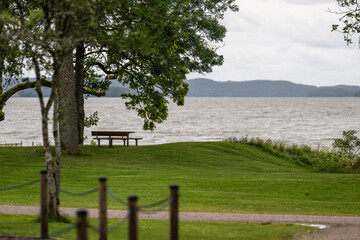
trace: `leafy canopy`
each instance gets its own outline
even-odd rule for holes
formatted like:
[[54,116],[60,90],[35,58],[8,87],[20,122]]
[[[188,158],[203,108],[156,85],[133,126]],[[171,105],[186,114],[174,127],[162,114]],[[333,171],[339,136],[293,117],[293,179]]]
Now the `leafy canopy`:
[[136,94],[126,94],[122,97],[126,99],[126,107],[137,111],[139,116],[144,119],[144,129],[154,129],[156,123],[161,123],[167,118],[168,110],[168,97],[179,105],[184,105],[184,98],[188,91],[188,85],[185,81],[186,75],[190,72],[208,73],[212,71],[212,67],[223,63],[223,57],[216,52],[225,36],[226,29],[221,23],[227,10],[238,11],[235,0],[134,0],[96,0],[92,1],[80,0],[41,1],[37,0],[28,1],[12,0],[9,4],[9,10],[1,13],[0,18],[15,29],[14,35],[22,48],[25,58],[32,60],[37,58],[38,66],[34,66],[33,61],[28,62],[27,67],[31,69],[37,68],[43,72],[53,73],[61,63],[63,55],[72,50],[79,45],[83,45],[85,49],[85,55],[83,61],[86,78],[85,87],[93,89],[106,89],[109,85],[109,79],[115,79],[135,90]]
[[219,22],[224,16],[225,11],[229,9],[237,12],[237,7],[232,0],[207,0],[203,1],[175,0],[150,0],[148,1],[125,1],[118,7],[114,8],[107,12],[106,20],[100,24],[95,41],[90,43],[87,50],[89,53],[85,61],[88,79],[99,79],[101,73],[109,78],[113,78],[135,90],[137,94],[124,94],[123,98],[127,99],[126,107],[137,111],[139,116],[144,119],[144,129],[155,129],[155,123],[161,123],[167,118],[168,110],[167,106],[169,97],[179,105],[184,105],[184,98],[188,91],[188,85],[185,81],[187,72],[211,72],[212,66],[223,64],[223,57],[215,53],[226,34],[226,28]]

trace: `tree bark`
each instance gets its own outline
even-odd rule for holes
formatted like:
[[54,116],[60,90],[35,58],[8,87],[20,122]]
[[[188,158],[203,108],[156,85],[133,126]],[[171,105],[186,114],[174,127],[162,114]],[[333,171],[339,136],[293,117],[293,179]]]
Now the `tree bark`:
[[[4,53],[6,52],[5,46],[6,48],[5,42],[5,38],[4,40],[2,36],[3,34],[4,25],[0,20],[0,95],[3,91],[3,73],[5,61],[5,57],[6,57]],[[1,3],[0,6],[0,14],[2,11],[2,9],[5,9],[6,5],[5,3]]]
[[55,191],[56,203],[57,212],[60,206],[60,199],[59,195],[60,193],[59,191],[61,182],[62,174],[62,156],[61,143],[59,131],[59,92],[58,83],[56,80],[54,83],[55,87],[53,89],[54,93],[53,94],[54,101],[53,99],[53,135],[55,143],[55,162],[54,167],[55,179],[56,193]]
[[74,71],[73,60],[73,55],[72,51],[67,51],[64,56],[63,60],[60,65],[59,72],[59,100],[60,122],[60,132],[61,148],[68,151],[68,153],[72,154],[78,152],[78,116],[75,91]]
[[[49,107],[45,107],[43,96],[41,90],[41,86],[40,81],[36,88],[39,98],[41,110],[42,120],[43,147],[43,149],[45,156],[46,170],[47,168],[48,175],[47,179],[48,183],[48,192],[49,200],[48,198],[49,208],[49,214],[50,218],[56,218],[59,214],[59,210],[57,202],[56,192],[58,191],[54,188],[55,184],[55,176],[53,160],[51,152],[49,140],[48,125],[48,115]],[[51,98],[49,100],[51,103]]]
[[84,43],[81,43],[76,49],[76,54],[75,75],[75,91],[76,99],[77,111],[78,119],[77,117],[78,125],[78,143],[82,145],[84,141],[84,121],[85,117],[84,106],[83,89],[84,85],[84,75],[85,77],[84,66],[83,62],[85,55],[85,50]]
[[4,93],[3,92],[3,72],[4,64],[4,60],[2,57],[0,60],[0,94]]

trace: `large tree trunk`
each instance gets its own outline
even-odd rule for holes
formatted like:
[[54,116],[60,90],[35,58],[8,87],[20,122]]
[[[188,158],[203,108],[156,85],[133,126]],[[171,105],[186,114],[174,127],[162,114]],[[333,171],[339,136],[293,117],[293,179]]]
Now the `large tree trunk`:
[[77,117],[78,125],[78,142],[79,144],[83,144],[84,140],[84,121],[85,117],[84,106],[83,89],[85,72],[84,71],[84,66],[83,62],[85,54],[85,48],[83,43],[81,43],[76,49],[76,54],[75,75],[75,91],[76,99],[77,111],[78,119]]
[[59,110],[61,114],[60,119],[60,133],[61,145],[62,149],[67,150],[71,154],[78,152],[78,118],[77,105],[75,93],[74,69],[73,62],[73,55],[72,51],[67,51],[60,66],[59,71]]

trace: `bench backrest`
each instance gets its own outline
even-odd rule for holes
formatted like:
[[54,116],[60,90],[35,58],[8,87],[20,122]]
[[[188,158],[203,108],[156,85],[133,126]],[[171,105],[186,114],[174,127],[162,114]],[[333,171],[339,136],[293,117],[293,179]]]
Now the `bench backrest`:
[[113,131],[92,131],[92,136],[128,136],[130,132]]

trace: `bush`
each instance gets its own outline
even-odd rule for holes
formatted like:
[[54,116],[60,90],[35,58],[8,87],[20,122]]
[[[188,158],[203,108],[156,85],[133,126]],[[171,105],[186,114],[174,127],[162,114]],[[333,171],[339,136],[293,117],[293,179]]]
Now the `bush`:
[[351,130],[347,131],[343,131],[342,136],[343,134],[343,138],[341,138],[335,139],[334,144],[333,142],[333,147],[344,153],[348,154],[353,157],[359,157],[360,145],[360,139],[356,136],[354,135],[358,132],[355,130]]

